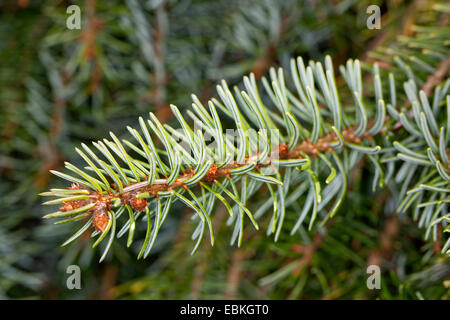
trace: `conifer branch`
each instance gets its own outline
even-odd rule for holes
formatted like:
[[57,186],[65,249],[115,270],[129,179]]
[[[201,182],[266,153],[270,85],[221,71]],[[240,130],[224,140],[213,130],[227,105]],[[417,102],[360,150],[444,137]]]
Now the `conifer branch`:
[[[420,194],[431,192],[445,204],[449,178],[448,144],[450,120],[438,126],[440,110],[430,107],[424,90],[416,93],[413,79],[404,83],[405,94],[411,103],[413,112],[396,111],[395,104],[397,91],[391,74],[387,95],[377,64],[373,68],[373,96],[364,96],[360,62],[351,60],[339,69],[347,84],[353,106],[344,105],[340,98],[345,88],[337,89],[331,57],[327,57],[324,65],[311,61],[307,67],[301,58],[291,61],[292,85],[285,83],[283,69],[270,69],[270,80],[262,78],[265,95],[259,92],[254,74],[244,78],[244,91],[235,86],[233,95],[224,81],[216,88],[221,101],[214,98],[208,101],[208,109],[193,95],[193,108],[187,112],[194,124],[193,129],[175,105],[170,106],[181,127],[180,131],[160,123],[152,112],[147,122],[139,118],[140,132],[128,126],[135,143],[125,139],[120,140],[111,132],[112,142],[106,139],[93,143],[105,160],[100,159],[86,144],[77,151],[88,165],[84,171],[67,162],[65,167],[80,177],[54,171],[56,175],[75,183],[67,189],[53,189],[41,195],[60,197],[43,204],[63,203],[58,212],[44,216],[48,218],[69,218],[58,223],[89,219],[83,227],[64,244],[70,243],[93,223],[99,236],[94,246],[111,233],[102,260],[106,255],[115,236],[117,221],[126,211],[129,217],[117,234],[118,238],[128,232],[127,246],[133,244],[135,225],[143,212],[149,228],[138,258],[148,256],[158,233],[174,201],[180,201],[195,211],[198,225],[192,239],[197,239],[193,252],[197,249],[207,227],[212,245],[214,240],[211,216],[217,199],[224,204],[234,225],[232,242],[242,243],[244,219],[246,215],[255,228],[259,229],[258,219],[273,205],[273,214],[267,230],[278,239],[285,216],[285,207],[308,191],[303,210],[292,233],[304,222],[309,211],[309,230],[321,217],[322,224],[335,215],[345,197],[349,170],[362,156],[367,156],[374,170],[373,189],[384,186],[390,177],[385,175],[385,166],[390,171],[397,160],[413,172],[420,166],[425,166],[419,185],[406,193],[406,188],[411,181],[411,174],[405,178],[399,211],[405,211]],[[265,184],[271,196],[254,214],[247,206],[248,199]],[[411,137],[391,143],[390,132],[399,120]],[[234,120],[236,140],[222,133],[225,123],[219,116],[218,111]],[[450,87],[446,84],[434,99],[438,106]],[[161,141],[165,150],[156,150],[151,133]],[[440,217],[443,206],[439,201],[435,218]],[[214,143],[206,146],[206,136],[214,137]],[[391,104],[386,104],[384,97],[390,94]],[[397,137],[403,139],[403,130]]]

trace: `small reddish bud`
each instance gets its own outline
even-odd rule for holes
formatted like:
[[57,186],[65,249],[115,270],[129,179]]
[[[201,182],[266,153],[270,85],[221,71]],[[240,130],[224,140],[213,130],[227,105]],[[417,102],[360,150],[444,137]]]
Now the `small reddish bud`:
[[279,145],[279,156],[280,158],[284,158],[287,157],[288,153],[289,149],[288,151],[288,146],[284,143],[283,143]]
[[75,209],[72,201],[67,201],[69,202],[64,202],[62,206],[58,209],[62,212],[65,212],[70,211]]
[[96,229],[97,230],[103,233],[105,231],[110,219],[109,218],[109,217],[105,210],[99,209],[100,210],[95,210],[93,216],[93,223]]
[[146,200],[142,198],[133,197],[131,200],[131,205],[134,210],[139,212],[145,210],[148,204]]
[[209,170],[207,174],[205,175],[204,180],[204,181],[211,182],[213,181],[217,178],[218,174],[218,170],[219,170],[217,166],[213,165],[212,165]]

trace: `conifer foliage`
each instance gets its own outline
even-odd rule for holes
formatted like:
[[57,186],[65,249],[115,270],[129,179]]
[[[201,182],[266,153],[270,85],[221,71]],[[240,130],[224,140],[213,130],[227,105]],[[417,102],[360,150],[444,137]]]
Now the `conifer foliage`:
[[[41,1],[7,0],[0,3],[0,182],[0,298],[252,299],[449,299],[450,271],[449,187],[450,89],[449,72],[449,5],[443,0],[361,0],[331,1],[285,0],[127,0]],[[82,272],[82,290],[67,290],[67,266],[78,265]],[[368,265],[380,266],[381,290],[372,290],[366,285]],[[81,29],[67,27],[69,5],[79,6]],[[370,8],[380,9],[379,29],[375,26]]]
[[[72,183],[67,189],[53,189],[41,195],[58,197],[43,204],[62,204],[58,211],[44,216],[48,218],[64,218],[56,223],[88,219],[81,228],[63,244],[71,243],[92,225],[96,228],[94,247],[108,236],[102,260],[116,237],[128,234],[127,247],[133,243],[136,223],[147,223],[147,233],[138,257],[147,257],[155,242],[158,232],[175,201],[181,201],[195,212],[193,219],[198,225],[192,237],[195,241],[194,253],[207,229],[212,246],[214,242],[213,224],[215,203],[226,205],[234,230],[231,242],[241,245],[244,225],[248,221],[259,229],[258,218],[270,210],[272,216],[266,231],[277,240],[283,229],[286,206],[301,197],[306,199],[292,232],[304,223],[311,229],[315,223],[323,224],[337,213],[346,193],[350,171],[364,156],[373,169],[372,190],[383,187],[392,180],[402,186],[397,211],[402,212],[411,207],[426,229],[427,237],[431,234],[435,239],[441,227],[446,228],[449,174],[448,143],[450,136],[450,99],[447,95],[450,84],[448,80],[436,89],[430,101],[413,76],[400,84],[391,72],[383,78],[377,64],[370,67],[370,76],[363,75],[360,60],[350,60],[338,69],[347,84],[338,88],[331,58],[327,56],[323,63],[311,61],[306,65],[301,57],[291,60],[289,79],[285,70],[271,68],[269,77],[258,83],[253,74],[244,77],[242,90],[237,86],[231,89],[224,80],[217,87],[218,97],[208,101],[206,108],[194,94],[192,107],[185,112],[191,119],[191,124],[175,105],[171,109],[182,130],[163,124],[151,112],[148,119],[139,118],[139,129],[127,128],[132,139],[120,139],[111,131],[110,137],[76,149],[88,166],[80,169],[67,162],[65,166],[71,173],[51,172]],[[253,213],[248,203],[258,188],[266,188],[271,196],[263,206]],[[224,133],[224,117],[233,120],[237,142]],[[213,146],[204,143],[207,135],[215,140]],[[401,107],[399,96],[407,97],[407,103]],[[448,240],[441,250],[446,253],[450,244]]]

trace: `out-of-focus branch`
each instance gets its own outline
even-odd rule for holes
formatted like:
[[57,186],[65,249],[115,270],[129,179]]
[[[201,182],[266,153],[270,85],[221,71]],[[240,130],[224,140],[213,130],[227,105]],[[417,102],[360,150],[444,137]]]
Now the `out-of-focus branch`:
[[[195,275],[192,283],[191,292],[191,299],[200,299],[201,295],[202,288],[207,270],[208,265],[207,262],[208,254],[207,247],[210,244],[206,242],[203,245],[204,249],[201,253],[200,258],[199,258],[194,271]],[[229,215],[223,206],[218,206],[216,213],[216,217],[217,221],[214,233],[218,232],[217,227],[223,225],[223,220]]]
[[[413,32],[413,28],[412,27],[417,16],[417,12],[427,3],[423,0],[416,0],[409,4],[404,15],[403,16],[401,24],[396,29],[388,28],[382,28],[369,44],[363,54],[360,58],[361,61],[372,62],[372,59],[368,56],[370,52],[376,48],[381,46],[385,44],[388,40],[394,40],[398,35],[411,36]],[[387,19],[387,17],[391,13],[387,12],[381,17],[381,21],[383,21]],[[387,63],[379,66],[382,67],[388,67]]]
[[383,261],[391,261],[393,256],[394,241],[398,233],[399,229],[399,223],[397,215],[393,214],[386,220],[384,225],[383,230],[380,236],[380,248],[372,250],[367,262],[368,265],[374,265],[381,266],[383,263]]
[[171,111],[167,102],[167,88],[166,90],[167,77],[165,65],[165,44],[168,27],[167,9],[163,1],[156,9],[156,25],[153,34],[154,67],[155,69],[152,75],[152,82],[153,84],[151,92],[151,100],[154,106],[156,116],[163,121],[165,121],[172,116]]
[[[42,189],[47,185],[49,178],[49,170],[58,168],[64,160],[63,155],[58,151],[57,144],[62,132],[64,124],[64,114],[67,104],[66,99],[59,94],[61,93],[55,93],[51,122],[48,141],[45,146],[41,146],[38,152],[39,156],[43,158],[43,162],[34,180],[34,184],[38,189]],[[84,46],[84,58],[88,60],[93,60],[93,69],[91,79],[89,85],[89,91],[91,94],[96,92],[100,86],[101,76],[101,71],[96,60],[97,50],[96,45],[96,38],[98,33],[104,26],[103,20],[95,16],[96,0],[86,0],[85,5],[87,16],[87,24],[80,36],[80,40]],[[63,86],[67,86],[71,80],[70,76],[66,74],[62,74],[62,78]]]
[[57,144],[63,128],[64,116],[64,111],[66,107],[66,100],[60,96],[56,96],[54,101],[48,140],[46,145],[39,145],[38,156],[43,158],[43,161],[37,174],[34,181],[34,184],[37,189],[42,189],[47,185],[49,178],[49,170],[58,168],[64,159],[63,155],[58,151]]
[[102,73],[97,61],[97,43],[96,39],[100,30],[104,27],[104,22],[102,19],[95,15],[96,5],[96,0],[86,0],[85,4],[87,15],[87,24],[82,33],[80,39],[84,46],[84,58],[87,60],[92,60],[92,73],[88,89],[90,94],[92,94],[96,92],[100,86],[100,82],[102,77]]
[[430,96],[432,92],[434,87],[440,84],[448,74],[450,66],[450,54],[447,59],[441,62],[441,63],[435,73],[433,74],[428,77],[426,83],[422,86],[422,90],[426,93],[427,96]]

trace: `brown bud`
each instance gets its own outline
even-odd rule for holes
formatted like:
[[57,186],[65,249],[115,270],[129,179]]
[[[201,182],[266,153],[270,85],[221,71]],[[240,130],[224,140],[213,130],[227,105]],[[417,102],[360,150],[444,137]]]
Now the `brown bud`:
[[283,143],[279,145],[279,156],[280,158],[284,158],[287,157],[288,153],[289,150],[287,145],[284,143]]
[[139,212],[145,210],[148,204],[146,200],[142,198],[137,198],[135,195],[131,200],[131,205],[134,210]]
[[72,190],[85,189],[82,185],[81,187],[78,183],[72,183],[70,187],[67,187],[67,189]]
[[102,232],[102,234],[105,230],[109,222],[109,217],[105,210],[99,209],[100,210],[95,210],[93,216],[93,223],[96,229],[97,230]]
[[59,209],[60,211],[65,212],[77,209],[90,203],[91,203],[92,200],[90,199],[85,199],[81,200],[76,200],[63,202],[63,204]]
[[69,202],[64,202],[62,206],[58,209],[62,212],[65,212],[70,211],[75,209],[73,205],[73,202],[71,201],[67,201]]
[[212,165],[209,170],[208,172],[203,179],[205,180],[203,181],[211,182],[218,178],[218,170],[217,166],[213,165]]

